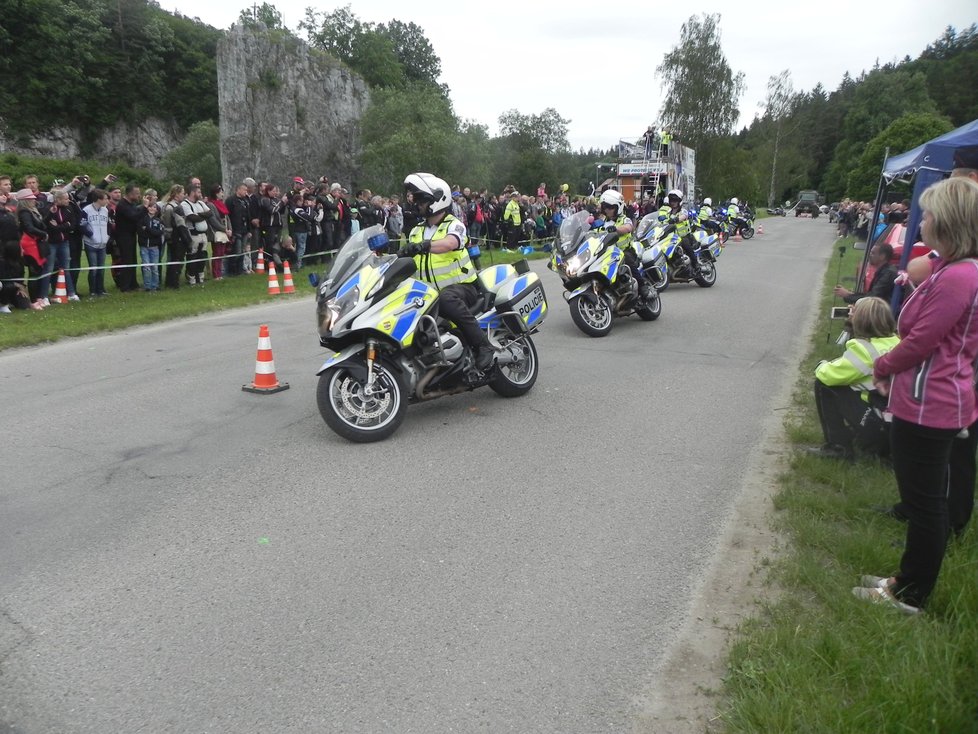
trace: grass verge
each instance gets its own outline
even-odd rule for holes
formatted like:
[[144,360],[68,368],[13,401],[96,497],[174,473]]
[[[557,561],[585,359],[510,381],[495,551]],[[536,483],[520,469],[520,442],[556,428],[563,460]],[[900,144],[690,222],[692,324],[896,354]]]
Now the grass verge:
[[[891,469],[871,460],[851,465],[794,452],[775,502],[774,522],[789,540],[789,548],[773,566],[770,579],[779,589],[778,600],[764,605],[757,615],[741,627],[731,652],[720,719],[728,732],[978,732],[978,546],[974,520],[963,537],[951,541],[937,587],[924,614],[913,618],[855,599],[849,591],[864,573],[889,577],[899,566],[905,526],[870,509],[871,505],[891,505],[898,496]],[[812,398],[813,370],[818,361],[842,353],[834,342],[841,325],[828,319],[838,272],[852,274],[863,253],[847,246],[844,258],[834,257],[826,271],[820,312],[809,355],[800,368],[791,414],[786,422],[787,440],[795,449],[823,442]]]

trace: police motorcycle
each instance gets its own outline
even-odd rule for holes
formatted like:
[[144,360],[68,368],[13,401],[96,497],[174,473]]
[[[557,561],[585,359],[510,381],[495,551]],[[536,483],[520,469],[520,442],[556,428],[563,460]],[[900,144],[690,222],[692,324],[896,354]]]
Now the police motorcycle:
[[722,251],[720,236],[700,228],[692,229],[691,234],[696,243],[694,250],[698,263],[695,269],[684,249],[680,245],[682,238],[676,231],[676,224],[664,224],[658,220],[658,213],[652,212],[640,220],[636,229],[636,237],[647,251],[653,248],[657,249],[665,275],[661,282],[657,281],[656,288],[662,292],[672,283],[683,283],[694,282],[699,286],[705,288],[711,287],[717,280],[716,261]]
[[374,225],[353,235],[337,253],[317,292],[317,315],[321,346],[335,351],[318,370],[317,406],[327,425],[340,436],[354,442],[374,442],[391,436],[402,422],[407,405],[487,386],[503,397],[518,397],[530,391],[540,371],[537,352],[531,337],[542,323],[548,308],[542,283],[524,260],[516,265],[495,265],[479,272],[482,296],[472,311],[496,351],[494,364],[484,373],[476,369],[474,355],[453,325],[438,314],[439,291],[435,287],[413,277],[417,269],[413,259],[386,253],[389,242],[382,226]]
[[[745,240],[751,239],[755,234],[754,223],[754,213],[750,208],[745,205],[739,208],[739,214],[732,219],[725,208],[721,232],[722,243],[725,244],[728,239],[735,236],[739,233],[741,237]],[[739,202],[733,198],[730,203],[736,206]]]
[[563,220],[554,243],[549,267],[559,275],[565,287],[564,298],[569,303],[571,318],[581,331],[592,337],[606,336],[611,331],[615,318],[636,314],[645,321],[657,320],[661,314],[661,299],[655,283],[665,280],[664,262],[656,247],[645,248],[634,239],[632,243],[639,257],[639,270],[636,274],[624,260],[624,252],[616,246],[619,234],[592,228],[593,218],[585,209]]

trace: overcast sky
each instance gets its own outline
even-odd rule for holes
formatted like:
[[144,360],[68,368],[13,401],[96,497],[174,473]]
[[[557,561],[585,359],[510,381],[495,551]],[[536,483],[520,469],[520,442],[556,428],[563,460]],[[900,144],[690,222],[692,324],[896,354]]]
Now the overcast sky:
[[[978,4],[973,0],[925,0],[786,2],[671,4],[646,2],[605,4],[588,0],[486,4],[372,0],[350,3],[354,14],[364,22],[386,22],[393,18],[420,25],[441,61],[442,81],[448,85],[457,115],[486,125],[496,135],[498,115],[513,108],[529,116],[552,106],[568,123],[571,148],[611,148],[620,138],[637,139],[658,116],[664,94],[654,70],[679,41],[682,26],[693,14],[720,13],[721,46],[733,71],[745,73],[746,92],[740,101],[741,125],[749,124],[764,98],[769,77],[789,68],[796,91],[809,91],[820,81],[828,92],[837,88],[846,70],[854,77],[880,63],[916,57],[950,25],[960,30],[978,21]],[[248,5],[240,0],[159,0],[161,7],[226,29]],[[281,11],[286,26],[295,30],[308,5],[327,13],[348,3],[313,3],[293,0],[272,3]]]

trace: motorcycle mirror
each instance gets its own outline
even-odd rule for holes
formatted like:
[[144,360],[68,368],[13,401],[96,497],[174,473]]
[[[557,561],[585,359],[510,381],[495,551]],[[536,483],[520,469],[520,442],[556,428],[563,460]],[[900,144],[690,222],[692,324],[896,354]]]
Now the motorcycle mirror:
[[319,276],[315,273],[309,273],[308,278],[310,285],[315,288],[319,285]]

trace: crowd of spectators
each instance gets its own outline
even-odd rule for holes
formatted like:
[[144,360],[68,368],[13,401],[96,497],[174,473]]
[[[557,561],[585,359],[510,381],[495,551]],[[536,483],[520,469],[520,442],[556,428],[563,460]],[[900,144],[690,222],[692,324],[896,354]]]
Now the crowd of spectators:
[[[837,224],[839,237],[854,236],[859,240],[864,242],[868,241],[870,223],[873,217],[874,204],[870,202],[854,201],[845,198],[836,208],[832,208],[829,213],[830,221]],[[909,199],[899,202],[888,203],[882,205],[877,225],[896,224],[905,223],[909,214],[910,204]]]
[[[56,179],[44,190],[37,175],[27,175],[16,188],[10,176],[0,174],[0,312],[11,308],[40,310],[52,305],[59,271],[64,271],[67,300],[106,297],[106,272],[119,292],[142,290],[150,293],[252,273],[259,249],[280,268],[285,259],[294,270],[322,260],[356,231],[379,223],[394,242],[402,239],[421,219],[409,195],[380,196],[365,188],[352,192],[325,176],[311,182],[298,175],[285,187],[247,177],[227,193],[220,184],[204,189],[196,177],[163,192],[120,183],[110,174],[97,184],[83,174],[68,181]],[[464,222],[474,245],[504,250],[541,245],[554,236],[563,218],[584,208],[597,213],[596,197],[570,195],[566,184],[551,194],[542,182],[533,193],[522,193],[510,184],[498,193],[458,186],[452,187],[452,213]],[[651,197],[628,203],[627,213],[634,218],[655,209]]]

